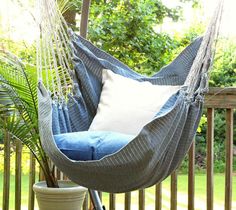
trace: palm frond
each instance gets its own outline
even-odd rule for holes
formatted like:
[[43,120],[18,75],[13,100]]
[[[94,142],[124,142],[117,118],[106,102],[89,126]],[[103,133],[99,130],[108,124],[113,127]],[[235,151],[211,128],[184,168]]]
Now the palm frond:
[[35,156],[38,159],[42,159],[40,158],[41,152],[38,148],[39,140],[40,139],[35,138],[34,139],[32,135],[30,135],[31,128],[25,125],[22,121],[17,115],[18,114],[14,113],[13,114],[9,116],[0,115],[0,121],[4,129],[11,135],[12,139],[17,139],[21,141],[22,141],[22,143],[28,147]]
[[40,144],[40,140],[38,135],[33,135],[29,134],[30,128],[26,127],[18,117],[14,114],[10,116],[8,116],[0,115],[0,125],[2,126],[4,130],[6,130],[11,137],[11,139],[15,139],[19,140],[30,149],[30,150],[38,162],[44,172],[46,178],[47,184],[48,182],[51,187],[57,187],[57,184],[52,176],[52,171],[51,173],[47,157]]
[[64,13],[68,10],[73,6],[73,1],[65,0],[57,0],[57,3],[59,11],[63,14]]
[[[38,116],[37,101],[37,88],[36,73],[29,74],[22,63],[14,57],[8,54],[8,58],[5,56],[0,56],[0,60],[3,64],[4,68],[0,68],[0,82],[2,89],[1,89],[9,98],[13,103],[15,107],[26,124],[31,125],[36,125]],[[36,131],[38,126],[35,126]]]
[[31,65],[25,64],[19,59],[11,53],[3,51],[0,51],[0,90],[1,96],[5,96],[0,100],[0,123],[1,127],[7,131],[10,135],[12,139],[18,139],[23,142],[23,144],[27,146],[35,157],[40,165],[45,175],[48,186],[53,187],[57,187],[57,183],[50,168],[48,163],[48,159],[42,147],[40,140],[38,126],[37,88],[37,84],[36,67]]

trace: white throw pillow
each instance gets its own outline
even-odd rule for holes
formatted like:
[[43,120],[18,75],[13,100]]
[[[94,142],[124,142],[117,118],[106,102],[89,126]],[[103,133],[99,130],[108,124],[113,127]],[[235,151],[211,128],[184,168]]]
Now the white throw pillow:
[[116,74],[109,70],[103,69],[103,86],[97,111],[97,113],[92,122],[90,126],[89,130],[94,131],[111,131],[118,132],[126,134],[136,135],[140,132],[144,125],[151,121],[157,113],[172,95],[176,93],[180,88],[180,86],[169,86],[153,85],[149,82],[141,82],[128,78]]

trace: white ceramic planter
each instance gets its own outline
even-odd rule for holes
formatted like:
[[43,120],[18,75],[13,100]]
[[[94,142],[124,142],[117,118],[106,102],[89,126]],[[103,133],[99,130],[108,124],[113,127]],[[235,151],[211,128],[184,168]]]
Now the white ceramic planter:
[[44,182],[39,182],[35,184],[34,183],[33,189],[36,195],[37,200],[38,202],[39,210],[81,210],[81,209],[87,189],[83,187],[79,186],[75,184],[70,181],[59,181],[59,188],[49,188],[47,187],[45,182],[43,181]]

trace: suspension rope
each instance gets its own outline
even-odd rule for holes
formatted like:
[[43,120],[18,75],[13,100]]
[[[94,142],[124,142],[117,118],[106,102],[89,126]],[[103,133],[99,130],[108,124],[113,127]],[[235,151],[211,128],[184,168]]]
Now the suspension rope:
[[[46,88],[52,92],[55,98],[57,96],[63,100],[71,90],[70,86],[74,84],[73,83],[71,78],[72,70],[72,52],[70,48],[70,42],[68,32],[68,27],[64,19],[60,13],[57,5],[54,0],[38,0],[38,8],[41,15],[39,23],[40,23],[40,33],[41,35],[39,40],[37,49],[38,55],[37,54],[38,62],[38,76],[41,80],[46,81]],[[43,71],[47,71],[44,75]]]
[[[212,54],[212,47],[215,40],[218,35],[219,28],[220,24],[220,19],[222,15],[223,8],[223,4],[224,0],[219,0],[218,4],[216,8],[213,16],[205,34],[203,38],[203,40],[197,55],[194,61],[189,74],[186,80],[184,85],[188,86],[187,91],[190,98],[194,95],[196,90],[200,94],[204,89],[208,88],[208,68],[210,64],[211,66]],[[199,75],[201,79],[199,82]],[[199,86],[197,90],[195,89]],[[199,84],[200,81],[200,86]]]

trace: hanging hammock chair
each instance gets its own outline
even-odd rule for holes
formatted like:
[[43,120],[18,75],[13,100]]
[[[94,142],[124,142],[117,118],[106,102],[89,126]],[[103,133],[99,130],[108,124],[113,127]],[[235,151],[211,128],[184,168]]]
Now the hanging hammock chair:
[[[144,76],[134,72],[128,67],[110,55],[101,50],[85,39],[69,30],[58,10],[54,0],[38,0],[41,13],[40,31],[41,35],[38,45],[38,66],[39,88],[38,94],[39,108],[39,123],[41,142],[47,154],[56,166],[73,181],[88,188],[108,192],[125,192],[150,186],[162,181],[178,167],[188,150],[193,140],[202,112],[204,96],[208,88],[208,71],[212,61],[212,48],[218,28],[218,23],[222,9],[222,0],[219,4],[204,36],[197,39],[181,52],[173,62],[163,68],[151,77]],[[73,158],[64,152],[56,141],[56,137],[72,135],[72,142],[77,135],[80,140],[86,134],[96,114],[103,86],[102,76],[106,68],[117,75],[142,83],[147,82],[157,86],[180,86],[179,90],[168,98],[162,108],[158,111],[150,122],[146,123],[138,133],[132,136],[125,137],[121,134],[111,134],[111,142],[119,142],[119,138],[127,140],[114,151],[98,157],[85,157]],[[101,134],[100,140],[108,136],[98,132],[95,136]],[[81,145],[86,144],[86,140],[80,141]]]

